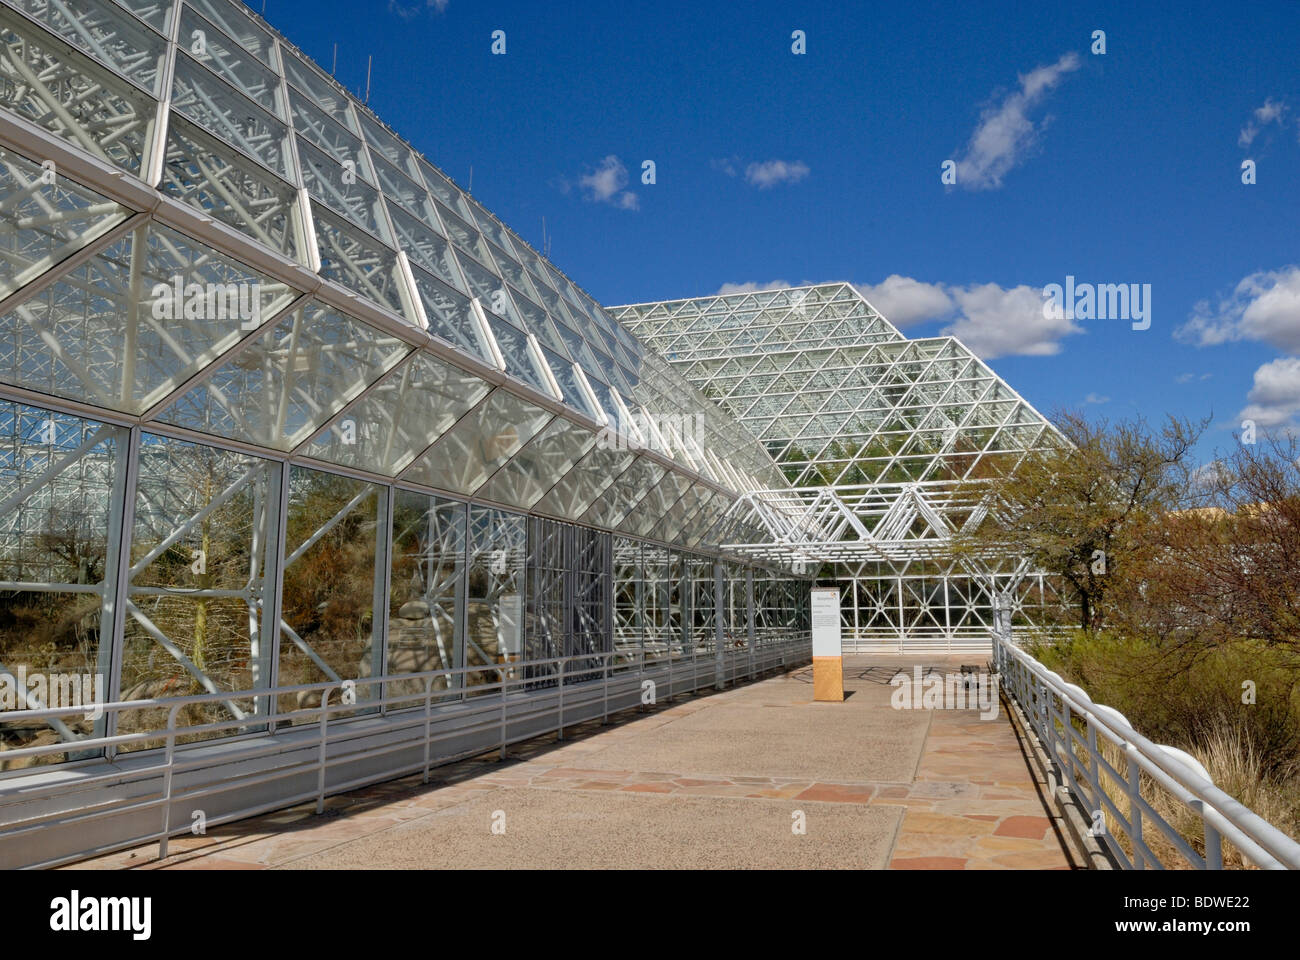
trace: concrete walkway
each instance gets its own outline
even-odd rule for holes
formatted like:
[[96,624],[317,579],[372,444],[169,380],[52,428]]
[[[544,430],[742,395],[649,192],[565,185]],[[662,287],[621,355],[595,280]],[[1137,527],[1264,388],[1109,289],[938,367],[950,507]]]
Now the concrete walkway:
[[845,658],[845,703],[814,703],[810,668],[722,692],[685,698],[643,714],[623,714],[618,725],[570,727],[562,743],[551,737],[512,747],[504,764],[491,755],[437,768],[428,786],[415,776],[328,799],[323,817],[308,805],[214,829],[208,836],[173,839],[171,857],[159,864],[154,846],[112,854],[80,867],[165,869],[492,868],[884,868],[902,869],[1071,868],[1071,862],[1003,708],[989,721],[972,710],[894,710],[889,680],[900,668],[911,674],[913,665],[956,673],[962,661],[983,665],[981,658],[860,655]]

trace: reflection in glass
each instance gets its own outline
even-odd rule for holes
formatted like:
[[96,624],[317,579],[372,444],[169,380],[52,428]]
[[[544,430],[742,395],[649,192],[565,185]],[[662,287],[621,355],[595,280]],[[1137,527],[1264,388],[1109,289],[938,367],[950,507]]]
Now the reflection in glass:
[[[435,496],[399,489],[394,491],[392,566],[389,604],[388,673],[397,674],[456,668],[463,662],[464,575],[466,535],[466,504]],[[427,688],[425,680],[389,682],[389,696],[424,694]],[[435,692],[460,688],[464,683],[453,674],[435,676],[432,687]]]
[[[526,518],[499,510],[471,504],[469,511],[469,558],[467,582],[466,647],[466,666],[472,668],[508,664],[521,660],[523,652],[524,579],[526,550]],[[505,673],[494,668],[468,673],[467,687],[498,683]]]
[[[141,441],[130,558],[130,581],[121,678],[121,700],[174,697],[265,688],[270,684],[274,631],[263,620],[264,605],[269,599],[268,571],[273,571],[281,465],[275,461],[144,433]],[[177,720],[182,726],[235,719],[247,723],[203,736],[226,736],[251,729],[270,706],[263,697],[234,697],[182,708]],[[127,712],[121,719],[122,728],[143,729],[166,726],[166,709]]]
[[[363,678],[383,674],[383,646],[375,640],[375,613],[384,602],[383,552],[388,528],[387,487],[294,465],[290,470],[280,633],[279,686],[288,686]],[[320,692],[304,692],[280,697],[279,711],[285,712],[320,704]],[[354,692],[358,702],[380,697],[378,684],[358,684]]]
[[553,415],[501,389],[497,389],[484,403],[463,417],[456,426],[403,474],[402,478],[457,493],[470,494],[480,487],[494,471],[503,464],[546,425]]
[[[9,691],[0,710],[60,708],[110,701],[111,604],[121,513],[122,472],[118,462],[127,434],[123,429],[7,401],[0,401],[0,681]],[[6,762],[3,751],[60,743],[105,733],[104,718],[88,706],[53,721],[0,722],[0,771],[62,761],[79,755],[72,751]]]
[[287,450],[295,447],[412,350],[400,340],[314,301],[290,313],[165,411],[158,419],[180,426]]

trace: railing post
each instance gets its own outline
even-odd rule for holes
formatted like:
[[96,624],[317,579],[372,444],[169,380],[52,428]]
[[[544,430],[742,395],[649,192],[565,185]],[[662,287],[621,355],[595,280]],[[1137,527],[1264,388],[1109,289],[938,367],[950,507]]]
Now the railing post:
[[602,726],[608,724],[609,706],[609,684],[610,662],[609,658],[614,655],[612,652],[604,655],[602,659],[604,671],[603,706]]
[[1133,850],[1132,864],[1135,870],[1145,870],[1146,858],[1142,852],[1143,838],[1143,818],[1141,809],[1140,786],[1140,768],[1135,755],[1135,748],[1127,742],[1124,749],[1128,757],[1128,773],[1127,792],[1129,800],[1130,839]]
[[322,692],[321,705],[318,733],[318,794],[315,814],[320,815],[324,812],[326,759],[327,751],[328,705],[329,689]]
[[176,716],[181,704],[171,706],[168,714],[163,792],[163,814],[162,833],[160,838],[158,860],[165,860],[168,854],[174,761],[175,739],[176,732],[175,727]]
[[507,707],[507,678],[503,672],[500,676],[501,684],[500,741],[499,760],[505,760],[506,756]]
[[666,700],[672,702],[674,691],[674,657],[670,638],[667,644],[667,649],[669,672],[668,694]]
[[1065,768],[1065,775],[1072,793],[1077,796],[1078,792],[1073,760],[1073,739],[1071,735],[1072,723],[1072,709],[1069,703],[1063,700],[1062,705],[1063,726],[1067,738],[1068,754],[1071,761]]
[[423,783],[427,784],[430,778],[431,726],[431,709],[432,687],[435,677],[431,675],[426,680],[426,693],[424,719],[424,758]]
[[1204,802],[1199,799],[1193,799],[1190,804],[1196,813],[1201,817],[1204,829],[1205,843],[1205,868],[1211,870],[1223,870],[1221,835],[1211,823],[1206,815]]
[[1095,717],[1090,713],[1086,713],[1085,717],[1088,727],[1089,771],[1089,780],[1093,795],[1092,800],[1094,814],[1100,810],[1104,823],[1105,807],[1100,781],[1099,756],[1095,722]]
[[564,738],[564,679],[566,663],[562,658],[559,664],[559,690],[558,721],[557,740],[562,741]]

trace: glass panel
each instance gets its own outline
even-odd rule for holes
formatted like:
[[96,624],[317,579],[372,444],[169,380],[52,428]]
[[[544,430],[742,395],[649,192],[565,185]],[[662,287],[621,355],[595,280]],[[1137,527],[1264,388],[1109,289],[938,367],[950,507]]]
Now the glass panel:
[[447,435],[440,440],[403,475],[405,479],[457,493],[469,494],[482,485],[491,474],[511,457],[547,423],[551,414],[498,388],[485,402],[465,416]]
[[313,301],[291,312],[163,412],[158,419],[179,426],[285,450],[293,448],[411,351],[411,347],[394,337]]
[[[283,583],[278,685],[285,686],[367,678],[384,674],[383,649],[374,634],[375,611],[385,602],[382,557],[388,530],[387,487],[294,465],[290,469]],[[278,709],[282,713],[320,705],[321,693],[305,691],[281,696]],[[356,701],[376,700],[381,694],[378,684],[356,684]],[[307,714],[301,722],[315,722],[320,718]]]
[[[612,649],[607,627],[606,613],[611,603],[609,572],[611,535],[585,527],[574,527],[573,600],[572,632],[566,653],[570,656],[606,652]],[[601,659],[571,661],[566,666],[566,674],[576,681],[599,679],[603,673]]]
[[300,91],[308,95],[318,108],[322,110],[336,121],[355,133],[359,133],[348,108],[349,99],[337,86],[312,67],[282,48],[282,56],[286,76],[290,83]]
[[[239,4],[230,3],[225,0],[186,0],[187,5],[195,7],[212,23],[216,25],[227,35],[233,38],[243,47],[269,66],[273,66],[271,35],[245,15]],[[135,3],[143,3],[149,0],[131,0]]]
[[613,537],[613,615],[615,648],[625,656],[636,658],[641,651],[646,632],[646,577],[642,561],[642,545],[639,541],[623,537]]
[[[513,285],[512,289],[516,291],[520,290],[531,291],[531,283],[527,278],[527,273],[519,263],[507,255],[499,248],[489,243],[492,258],[502,276]],[[526,296],[533,296],[529,292]]]
[[169,26],[173,3],[169,0],[116,0],[119,6],[129,10],[154,29],[163,34],[169,36]]
[[[146,169],[156,111],[156,102],[137,88],[56,39],[43,34],[15,14],[0,8],[0,107],[7,108],[90,153],[138,176]],[[112,138],[102,135],[104,130],[113,130]]]
[[[462,622],[466,549],[466,504],[430,495],[400,489],[394,490],[393,554],[389,606],[388,673],[415,673],[439,669],[455,669],[463,660]],[[389,684],[390,695],[420,694],[426,690],[426,680],[393,682]],[[462,687],[461,679],[453,675],[435,676],[432,687],[435,692]]]
[[615,528],[637,504],[653,484],[659,483],[665,472],[664,468],[645,459],[638,459],[598,498],[582,517],[584,522],[609,529]]
[[505,504],[527,509],[551,489],[596,442],[596,435],[561,417],[557,417],[550,426],[535,438],[504,466],[477,492],[477,496]]
[[321,275],[346,287],[414,324],[416,316],[407,303],[405,289],[395,251],[328,212],[313,201],[312,210],[321,261]]
[[194,58],[266,110],[284,119],[278,93],[280,82],[278,75],[252,57],[218,28],[186,7],[181,21],[180,46],[188,51]]
[[655,528],[679,499],[690,485],[689,480],[669,470],[661,482],[654,486],[620,524],[619,530],[638,536],[646,536]]
[[544,384],[544,376],[538,367],[526,335],[508,323],[488,313],[487,318],[489,326],[505,361],[507,373],[549,395],[550,391]]
[[127,209],[18,154],[7,152],[0,166],[0,266],[0,297],[6,296],[43,273],[129,216]]
[[567,519],[577,519],[632,463],[634,455],[629,452],[610,448],[604,448],[598,444],[538,502],[532,507],[535,511]]
[[372,155],[371,164],[375,169],[378,179],[378,183],[385,195],[415,217],[419,217],[427,223],[435,223],[434,204],[425,190],[404,176],[388,163]]
[[68,6],[58,0],[10,0],[13,4],[54,33],[105,65],[134,82],[155,97],[160,97],[161,72],[164,64],[167,44],[165,40],[121,13],[113,4],[102,0],[78,0],[75,16]]
[[508,287],[511,297],[520,317],[521,326],[538,337],[539,341],[557,351],[564,352],[563,345],[551,327],[545,311],[524,297],[513,287]]
[[413,266],[412,271],[428,322],[428,332],[458,348],[464,352],[495,368],[496,364],[489,347],[483,340],[479,327],[472,315],[469,300],[431,277],[423,271]]
[[358,108],[356,112],[365,138],[374,152],[383,156],[389,163],[393,164],[409,177],[418,182],[420,178],[419,169],[412,150],[404,145],[365,110]]
[[306,263],[306,251],[301,241],[300,212],[296,189],[257,165],[249,163],[218,140],[173,112],[169,124],[166,162],[163,167],[162,190],[290,258]]
[[482,262],[488,258],[487,249],[481,236],[477,231],[462,219],[454,214],[441,204],[437,204],[439,216],[446,230],[448,237],[460,250],[464,250]]
[[580,385],[574,365],[543,347],[543,353],[560,388],[565,403],[591,418],[599,421],[600,415],[593,405],[586,392]]
[[468,289],[472,297],[478,298],[485,310],[498,316],[505,317],[518,324],[518,318],[507,294],[503,281],[467,255],[462,255],[457,258],[467,282]]
[[501,224],[485,210],[475,202],[469,201],[474,218],[482,232],[488,236],[496,246],[507,252],[512,249],[510,242]]
[[290,87],[289,97],[293,126],[299,137],[307,140],[328,157],[340,169],[347,164],[351,164],[351,173],[373,183],[374,179],[368,164],[365,150],[359,137],[346,130],[313,104],[307,96]]
[[468,215],[468,210],[458,188],[448,179],[421,158],[417,158],[417,162],[424,181],[431,194],[443,204],[455,211],[462,217]]
[[463,285],[451,256],[449,243],[423,223],[389,204],[389,211],[397,234],[398,246],[405,251],[412,262],[424,267],[446,282],[462,289]]
[[208,130],[222,141],[261,163],[280,176],[291,181],[295,179],[288,156],[287,138],[290,130],[286,124],[193,61],[183,52],[178,52],[174,71],[172,107]]
[[[122,700],[261,690],[270,685],[273,632],[262,618],[276,543],[280,464],[239,453],[147,434],[141,440],[131,552],[130,584],[121,679]],[[231,735],[255,728],[269,707],[266,697],[235,696],[180,709],[177,719],[181,726],[228,721],[241,721],[223,731],[180,737],[182,741]],[[166,726],[167,708],[123,713],[119,722],[120,733]],[[157,744],[132,744],[129,750]]]
[[0,379],[44,392],[141,414],[289,303],[295,292],[252,272],[246,267],[167,227],[146,224],[124,235],[0,319]]
[[307,455],[320,459],[394,476],[402,470],[489,392],[490,386],[483,381],[420,351],[401,371],[377,386],[338,419],[307,448]]
[[[568,578],[568,555],[572,552],[573,526],[537,517],[530,517],[528,524],[528,588],[526,592],[526,660],[541,660],[564,656],[566,648],[566,582]],[[536,685],[554,685],[554,668],[548,665],[528,669],[530,674],[541,679]]]
[[606,413],[610,427],[616,431],[626,426],[625,421],[621,414],[620,408],[616,405],[612,393],[608,387],[598,379],[594,377],[588,377],[588,383],[596,397],[599,404]]
[[42,721],[0,722],[0,771],[76,758],[72,751],[6,762],[4,752],[106,733],[102,716],[96,717],[92,704],[109,701],[112,578],[117,538],[107,531],[120,528],[121,471],[117,468],[126,430],[7,401],[0,401],[0,718],[8,710],[71,708],[53,724]]
[[[522,656],[525,560],[527,547],[526,518],[494,509],[471,504],[469,510],[469,563],[467,575],[466,666],[471,668],[515,662]],[[487,669],[468,673],[466,686],[470,688],[500,682],[501,670]]]
[[359,176],[357,170],[350,166],[353,160],[340,161],[323,153],[299,137],[297,148],[304,185],[315,199],[323,202],[384,243],[391,243],[379,192]]
[[570,356],[574,358],[588,375],[599,379],[601,375],[588,346],[581,336],[574,332],[564,325],[558,323],[554,325],[564,342]]

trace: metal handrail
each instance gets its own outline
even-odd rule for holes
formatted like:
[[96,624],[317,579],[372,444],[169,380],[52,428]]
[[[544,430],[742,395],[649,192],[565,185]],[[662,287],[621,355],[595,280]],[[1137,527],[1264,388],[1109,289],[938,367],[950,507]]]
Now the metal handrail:
[[[1175,748],[1154,743],[1137,732],[1123,715],[1112,708],[1094,702],[1083,689],[1069,683],[1017,646],[1002,630],[992,635],[994,659],[1002,688],[1018,704],[1042,744],[1050,746],[1048,757],[1062,769],[1066,790],[1099,820],[1107,812],[1130,841],[1131,854],[1105,829],[1093,830],[1123,867],[1130,869],[1166,868],[1144,838],[1144,822],[1155,826],[1194,869],[1222,869],[1222,839],[1230,841],[1250,863],[1265,869],[1300,869],[1300,844],[1216,786],[1193,759]],[[1143,774],[1192,811],[1202,821],[1205,838],[1204,856],[1140,794]],[[1127,760],[1125,772],[1117,769],[1105,758],[1098,737],[1116,747]],[[1129,812],[1126,818],[1116,800],[1102,787],[1103,775],[1124,787],[1122,799],[1128,802]],[[1083,722],[1083,733],[1076,728],[1075,720]],[[1085,752],[1081,759],[1075,747]]]
[[[599,703],[602,722],[609,721],[611,683],[633,676],[639,684],[667,673],[669,701],[674,694],[760,676],[772,669],[807,662],[812,655],[809,633],[792,631],[784,640],[770,638],[753,649],[741,647],[718,649],[687,641],[648,655],[643,647],[510,662],[237,691],[96,704],[106,715],[165,708],[168,712],[165,727],[0,752],[2,760],[72,752],[102,751],[103,774],[83,765],[77,771],[86,773],[69,782],[32,784],[29,774],[58,769],[48,764],[0,776],[0,802],[9,795],[28,804],[92,786],[160,779],[158,789],[97,803],[92,808],[48,811],[0,825],[0,840],[58,825],[86,823],[115,815],[159,808],[159,828],[29,866],[53,866],[128,847],[158,842],[160,859],[166,858],[169,838],[192,827],[172,824],[173,806],[180,800],[195,800],[290,777],[316,773],[315,789],[221,814],[206,821],[213,826],[312,800],[321,814],[326,796],[419,772],[427,784],[432,766],[493,750],[490,742],[467,753],[435,752],[435,743],[495,729],[502,758],[508,745],[542,735],[535,729],[511,736],[508,727],[551,718],[557,738],[564,737],[565,715]],[[320,705],[183,726],[177,721],[184,707],[245,699],[275,703],[282,695],[320,693]],[[290,732],[302,737],[288,748],[307,757],[268,768],[236,772],[215,783],[176,789],[177,773],[285,753],[285,744],[266,737]],[[326,771],[343,763],[422,748],[421,759],[342,783],[327,784]],[[130,754],[158,761],[127,769],[108,761],[111,748],[162,740],[164,745]],[[389,722],[384,732],[399,735],[387,743],[346,750],[347,742],[376,733],[363,723],[381,712]],[[0,720],[39,720],[84,711],[79,707],[4,712]],[[178,745],[178,737],[232,731],[258,734],[244,741],[212,739]],[[476,718],[440,731],[433,730],[434,705],[447,707],[442,719]],[[242,744],[217,758],[193,752],[214,742]],[[377,697],[332,697],[365,687],[378,687]],[[495,681],[470,685],[459,678],[495,672]],[[415,684],[416,690],[397,693],[390,684]],[[447,678],[446,689],[433,690],[438,677]]]

